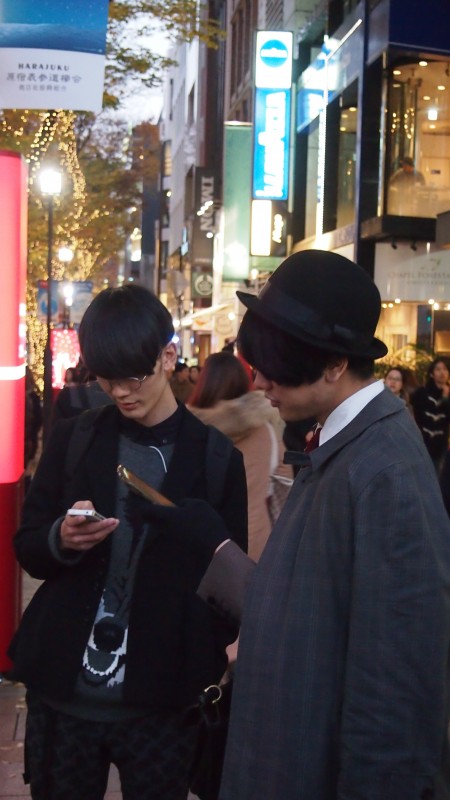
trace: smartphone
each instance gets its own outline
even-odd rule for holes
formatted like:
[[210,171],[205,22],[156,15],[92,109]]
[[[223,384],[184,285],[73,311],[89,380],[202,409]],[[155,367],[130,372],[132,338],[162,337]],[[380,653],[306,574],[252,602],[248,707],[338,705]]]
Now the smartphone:
[[107,518],[100,514],[94,509],[71,508],[66,512],[70,516],[81,516],[85,518],[90,521],[101,521]]
[[150,502],[160,505],[170,506],[174,507],[174,503],[141,479],[129,470],[124,465],[118,465],[117,469],[117,473],[120,479],[134,492],[139,495],[140,495]]

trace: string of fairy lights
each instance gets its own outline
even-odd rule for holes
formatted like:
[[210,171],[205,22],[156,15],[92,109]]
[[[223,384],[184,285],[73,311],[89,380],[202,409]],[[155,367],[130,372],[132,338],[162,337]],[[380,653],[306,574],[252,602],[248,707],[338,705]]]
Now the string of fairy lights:
[[[77,115],[71,111],[53,110],[42,112],[23,110],[19,117],[16,111],[12,117],[4,113],[0,119],[0,136],[7,137],[20,149],[28,165],[29,173],[29,194],[45,214],[43,199],[36,185],[37,176],[51,145],[55,147],[60,166],[71,186],[70,203],[62,221],[55,225],[54,235],[55,253],[62,246],[69,247],[76,255],[76,280],[87,280],[94,270],[97,255],[96,248],[81,235],[81,223],[86,200],[86,181],[78,160],[74,123]],[[46,323],[38,318],[38,300],[36,283],[34,279],[27,283],[27,314],[28,362],[33,368],[38,384],[42,384],[43,376],[43,358],[47,332]],[[42,256],[41,241],[30,242],[29,249],[30,272],[36,279],[40,273],[41,278],[45,278],[44,265],[40,263]],[[60,280],[64,278],[67,265],[52,257],[52,272],[55,280]],[[33,124],[37,127],[31,142],[24,151],[24,139]]]
[[[46,201],[41,192],[37,180],[40,169],[50,162],[59,167],[64,176],[63,191],[60,197],[55,199],[55,209],[59,209],[54,218],[52,258],[52,275],[54,280],[87,281],[94,275],[103,259],[104,246],[101,238],[96,239],[90,235],[96,224],[111,213],[104,204],[93,210],[89,210],[85,176],[78,160],[76,125],[77,115],[74,111],[56,110],[12,110],[0,110],[0,137],[7,147],[19,150],[28,165],[29,210],[36,220],[40,220],[28,245],[27,321],[28,363],[32,369],[38,384],[42,389],[44,352],[47,335],[46,320],[39,318],[38,309],[38,282],[47,278],[47,239],[44,224],[47,213]],[[69,266],[58,257],[61,248],[69,248],[75,256]]]

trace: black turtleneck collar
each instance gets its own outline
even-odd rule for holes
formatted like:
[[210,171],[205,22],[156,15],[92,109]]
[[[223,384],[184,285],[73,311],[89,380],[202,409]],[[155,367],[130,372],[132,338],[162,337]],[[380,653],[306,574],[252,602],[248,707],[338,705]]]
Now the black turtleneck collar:
[[128,438],[140,444],[157,446],[158,447],[168,444],[173,444],[176,440],[182,417],[182,407],[179,405],[174,413],[160,423],[154,426],[145,426],[133,420],[125,418],[121,414],[120,425],[121,433]]

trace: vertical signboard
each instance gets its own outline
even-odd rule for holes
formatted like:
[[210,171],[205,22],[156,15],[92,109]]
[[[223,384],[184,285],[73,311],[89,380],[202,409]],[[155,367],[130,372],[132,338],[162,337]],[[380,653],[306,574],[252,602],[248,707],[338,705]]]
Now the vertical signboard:
[[258,31],[256,41],[254,127],[253,146],[251,255],[283,257],[286,253],[286,237],[287,205],[289,189],[289,170],[291,111],[292,58],[293,32],[273,31]]
[[234,123],[225,123],[224,148],[224,172],[223,195],[224,230],[223,281],[239,281],[247,279],[249,274],[250,207],[251,192],[252,126],[248,123]]
[[213,170],[197,166],[195,173],[195,212],[192,229],[191,254],[191,299],[212,299],[212,273],[215,220],[215,211],[214,207],[216,179]]
[[27,211],[27,170],[25,162],[18,153],[0,150],[0,240],[2,244],[2,267],[0,271],[0,296],[2,300],[2,334],[0,338],[0,414],[5,423],[3,427],[0,454],[0,672],[10,667],[5,654],[7,645],[13,633],[19,611],[19,591],[18,572],[12,546],[12,538],[17,526],[20,507],[20,484],[24,469],[25,385],[26,325],[26,297]]
[[255,96],[253,174],[253,199],[288,200],[289,163],[291,98],[291,90],[271,90],[257,89]]
[[47,0],[41,3],[34,0],[0,0],[0,108],[58,109],[81,110],[99,112],[102,107],[107,22],[109,5],[108,0],[80,0],[70,3],[59,0]]

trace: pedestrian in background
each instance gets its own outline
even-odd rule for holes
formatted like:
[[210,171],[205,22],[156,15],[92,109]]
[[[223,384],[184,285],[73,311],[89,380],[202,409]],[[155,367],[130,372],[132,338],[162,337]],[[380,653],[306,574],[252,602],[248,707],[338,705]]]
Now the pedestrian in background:
[[190,383],[194,386],[196,385],[200,374],[200,370],[201,368],[197,365],[193,365],[189,367],[189,379]]
[[[259,296],[237,292],[247,309],[238,334],[238,346],[256,371],[255,388],[262,390],[286,421],[313,417],[320,423],[309,453],[294,455],[301,467],[285,505],[256,567],[235,547],[208,504],[185,503],[182,509],[150,508],[152,519],[183,548],[200,548],[204,527],[215,532],[217,550],[199,588],[199,594],[232,616],[243,612],[230,723],[220,800],[357,800],[442,800],[449,797],[449,780],[450,526],[434,470],[420,434],[403,403],[374,376],[374,360],[386,355],[387,349],[374,335],[381,309],[380,294],[366,271],[337,253],[308,250],[293,254],[272,274]],[[177,533],[182,518],[187,536]]]
[[410,156],[406,156],[401,159],[400,166],[391,177],[389,183],[389,187],[395,187],[400,189],[407,193],[412,191],[417,187],[425,186],[425,179],[422,173],[415,167],[414,161]]
[[206,424],[213,425],[230,438],[243,455],[246,475],[248,496],[248,555],[257,562],[263,550],[271,530],[271,524],[268,505],[271,491],[271,475],[276,473],[292,477],[292,469],[282,464],[284,449],[281,437],[282,430],[279,417],[261,391],[251,391],[248,375],[242,363],[230,352],[222,351],[207,358],[194,391],[189,402],[189,409]]
[[193,390],[193,386],[190,381],[189,368],[185,362],[177,361],[174,368],[170,383],[172,391],[175,397],[179,402],[186,403],[188,400]]
[[393,392],[393,394],[403,401],[411,414],[413,414],[413,412],[408,392],[405,386],[405,376],[402,368],[398,366],[391,366],[387,371],[384,378],[385,385]]
[[60,419],[65,419],[77,416],[86,410],[100,407],[111,404],[114,402],[110,395],[104,391],[97,380],[91,376],[91,379],[85,382],[75,382],[64,386],[60,391],[53,405],[52,414],[52,425]]
[[43,416],[40,396],[34,376],[30,368],[27,365],[25,377],[25,417],[24,450],[25,484],[25,489],[27,492],[35,466],[34,462],[38,455],[39,443],[39,438],[43,422]]
[[66,387],[78,383],[78,378],[77,371],[74,367],[70,367],[66,369],[64,377],[64,387]]
[[[246,549],[247,523],[245,476],[241,454],[218,432],[215,445],[230,454],[225,462],[209,450],[209,430],[175,400],[168,381],[176,361],[171,315],[155,296],[138,284],[100,291],[86,311],[78,331],[84,362],[113,404],[84,413],[84,449],[79,453],[80,433],[76,417],[58,422],[53,428],[25,500],[21,524],[13,542],[19,562],[30,575],[43,581],[27,608],[10,648],[14,678],[27,685],[26,774],[34,800],[101,800],[105,794],[110,763],[117,764],[125,800],[186,800],[199,727],[198,699],[206,687],[219,681],[227,666],[226,646],[236,638],[237,627],[208,609],[194,593],[202,574],[200,563],[144,520],[141,499],[117,479],[117,467],[120,463],[178,504],[187,496],[209,500],[237,543]],[[104,516],[97,522],[81,515],[94,508]],[[69,469],[68,456],[76,446],[79,461]],[[220,468],[221,484],[212,484]]]
[[450,396],[449,373],[446,361],[440,357],[436,357],[430,364],[427,373],[427,381],[425,386],[419,387],[411,396],[411,403],[415,419],[422,434],[425,445],[439,478],[441,474],[448,447],[450,416]]

